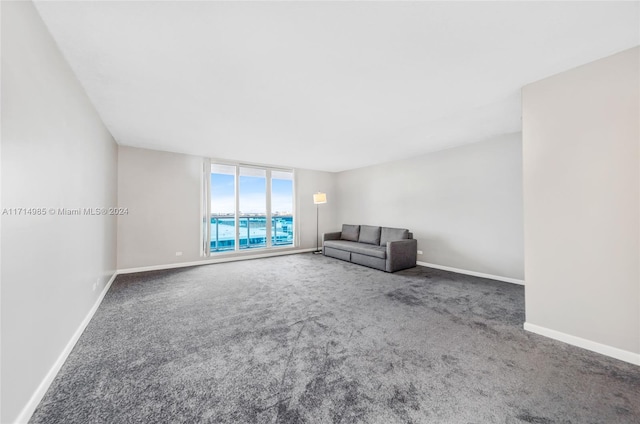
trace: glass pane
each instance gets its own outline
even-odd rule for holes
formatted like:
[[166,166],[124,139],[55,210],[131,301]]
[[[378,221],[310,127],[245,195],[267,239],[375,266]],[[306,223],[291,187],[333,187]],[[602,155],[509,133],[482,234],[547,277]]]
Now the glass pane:
[[262,247],[266,247],[266,170],[262,169],[240,167],[239,188],[239,248],[244,249]]
[[272,190],[271,196],[272,216],[272,235],[271,233],[272,246],[280,246],[293,245],[294,241],[293,208],[294,204],[293,195],[293,172],[273,171],[271,184]]
[[235,167],[233,166],[215,164],[211,166],[211,213],[210,222],[211,228],[210,252],[225,251],[231,251],[235,250],[235,235],[236,231],[235,220]]

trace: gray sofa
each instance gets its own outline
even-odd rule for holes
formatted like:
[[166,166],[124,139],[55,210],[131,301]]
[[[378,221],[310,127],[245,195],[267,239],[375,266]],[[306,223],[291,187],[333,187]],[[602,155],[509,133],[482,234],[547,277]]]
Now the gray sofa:
[[323,238],[323,251],[324,255],[389,272],[415,267],[417,258],[417,240],[413,239],[412,233],[405,229],[363,225],[350,225],[344,224],[341,232],[324,233]]

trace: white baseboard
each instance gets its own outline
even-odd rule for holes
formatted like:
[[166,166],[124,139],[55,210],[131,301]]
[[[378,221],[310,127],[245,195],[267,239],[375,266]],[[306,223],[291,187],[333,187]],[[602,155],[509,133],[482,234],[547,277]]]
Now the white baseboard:
[[52,366],[47,374],[20,413],[14,423],[19,424],[27,423],[33,414],[38,405],[44,396],[77,342],[94,315],[116,277],[118,273],[115,271],[104,287],[94,304],[72,336],[71,338]]
[[640,353],[631,352],[589,340],[550,329],[526,322],[524,322],[524,329],[531,332],[575,346],[608,356],[629,363],[640,366]]
[[213,258],[196,261],[177,263],[140,267],[120,269],[116,272],[119,274],[125,274],[150,271],[162,270],[187,267],[220,263],[263,258],[311,252],[317,250],[314,248],[307,248],[303,249],[299,249],[282,251],[271,251],[267,253],[262,253],[247,255],[232,256]]
[[417,265],[433,268],[469,275],[490,279],[521,285],[525,285],[525,281],[523,280],[513,278],[494,275],[461,269],[439,265],[418,261],[417,260]]

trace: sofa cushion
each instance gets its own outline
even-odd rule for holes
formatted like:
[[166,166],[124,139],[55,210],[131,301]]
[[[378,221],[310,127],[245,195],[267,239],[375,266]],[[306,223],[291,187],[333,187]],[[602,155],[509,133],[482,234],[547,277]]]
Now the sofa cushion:
[[361,243],[365,243],[380,246],[381,228],[378,226],[361,225],[360,228],[359,237],[358,241]]
[[387,227],[382,227],[381,231],[380,244],[382,246],[386,246],[387,241],[395,241],[407,239],[409,238],[409,233],[408,229],[391,228]]
[[350,241],[357,242],[359,238],[359,231],[360,227],[359,225],[355,225],[343,224],[342,226],[341,239],[344,240]]
[[351,262],[356,264],[363,265],[369,267],[378,269],[384,271],[386,270],[386,259],[377,258],[372,256],[355,253],[351,253]]
[[339,259],[347,261],[351,261],[351,252],[343,250],[337,249],[336,249],[326,246],[323,247],[323,252],[325,256],[333,257]]
[[341,240],[328,240],[324,242],[324,247],[336,249],[375,257],[383,259],[386,259],[386,246],[377,246],[368,244],[349,241]]

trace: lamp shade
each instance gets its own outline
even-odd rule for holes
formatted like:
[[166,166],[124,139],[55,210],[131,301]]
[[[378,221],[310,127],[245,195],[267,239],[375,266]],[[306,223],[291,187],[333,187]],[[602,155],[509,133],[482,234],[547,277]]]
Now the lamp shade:
[[313,198],[314,204],[322,204],[327,203],[326,194],[327,193],[318,192],[313,195]]

